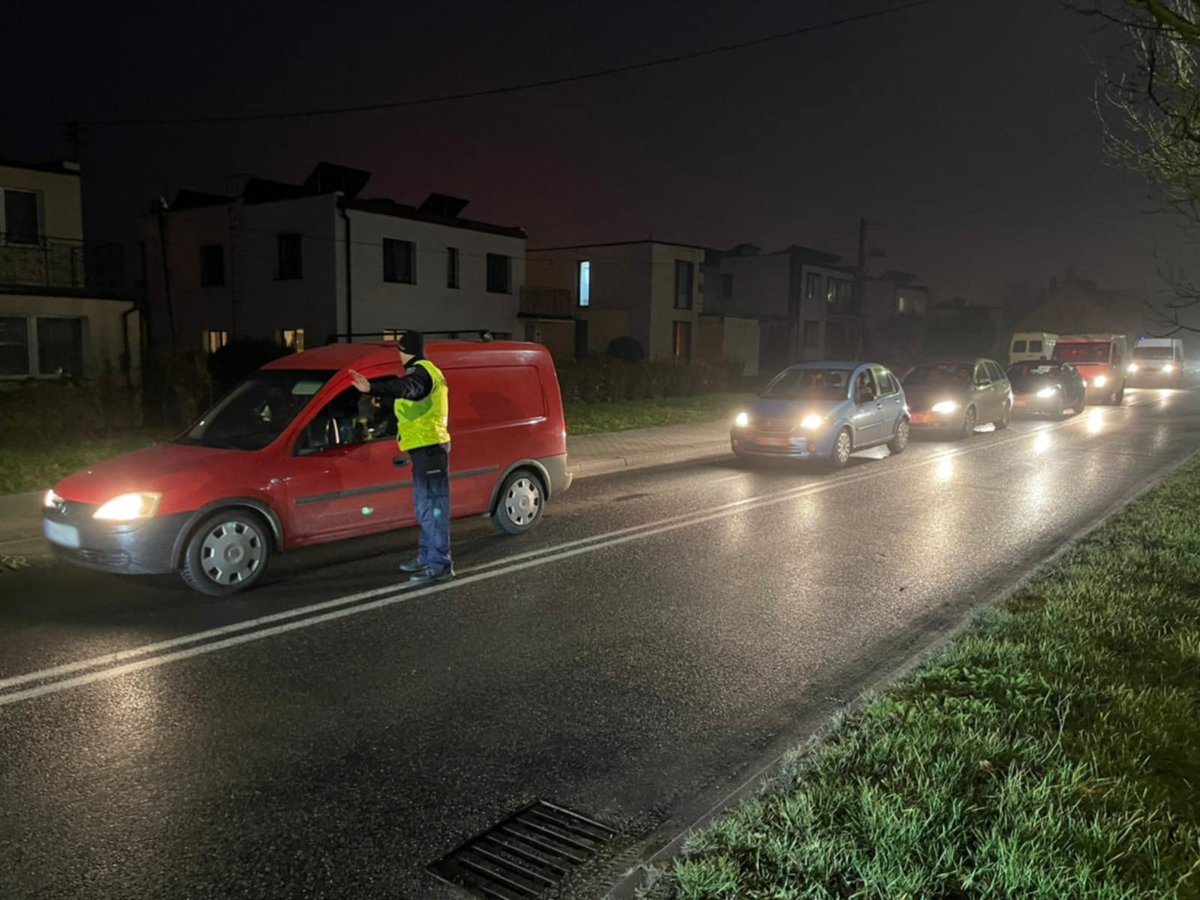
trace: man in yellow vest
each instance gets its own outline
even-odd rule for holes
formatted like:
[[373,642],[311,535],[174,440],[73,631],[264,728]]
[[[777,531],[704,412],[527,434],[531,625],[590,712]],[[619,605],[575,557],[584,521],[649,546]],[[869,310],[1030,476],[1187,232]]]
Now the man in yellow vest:
[[425,356],[425,340],[420,332],[409,331],[401,334],[398,345],[405,375],[372,383],[357,371],[349,370],[356,388],[370,396],[393,400],[399,428],[398,438],[400,450],[408,454],[412,464],[414,508],[421,531],[418,554],[413,560],[400,566],[400,570],[410,575],[410,583],[421,584],[446,580],[454,576],[450,552],[449,523],[450,516],[449,469],[450,434],[448,428],[448,390],[444,374]]

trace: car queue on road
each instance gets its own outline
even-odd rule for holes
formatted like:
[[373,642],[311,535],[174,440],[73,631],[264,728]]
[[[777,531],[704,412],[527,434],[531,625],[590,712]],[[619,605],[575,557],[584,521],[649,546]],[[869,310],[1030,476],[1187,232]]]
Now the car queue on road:
[[[899,377],[886,367],[874,362],[806,362],[790,366],[773,379],[759,397],[733,420],[730,437],[732,451],[739,459],[780,458],[825,460],[838,469],[846,465],[854,452],[886,444],[893,454],[903,452],[913,433],[930,432],[966,439],[981,425],[992,424],[997,431],[1007,428],[1014,414],[1059,417],[1082,412],[1088,402],[1121,405],[1128,379],[1135,374],[1176,385],[1182,383],[1183,363],[1181,342],[1140,341],[1131,360],[1124,334],[1051,335],[1041,333],[1016,335],[1007,371],[993,359],[974,357],[946,357],[924,360],[910,367]],[[1031,347],[1044,348],[1045,357],[1030,358]]]

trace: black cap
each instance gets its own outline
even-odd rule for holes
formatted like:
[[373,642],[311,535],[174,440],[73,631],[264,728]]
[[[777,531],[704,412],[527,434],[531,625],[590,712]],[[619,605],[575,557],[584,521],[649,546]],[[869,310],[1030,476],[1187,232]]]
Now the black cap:
[[402,352],[417,357],[424,356],[425,350],[425,342],[424,335],[418,331],[405,331],[400,335],[399,342],[399,348]]

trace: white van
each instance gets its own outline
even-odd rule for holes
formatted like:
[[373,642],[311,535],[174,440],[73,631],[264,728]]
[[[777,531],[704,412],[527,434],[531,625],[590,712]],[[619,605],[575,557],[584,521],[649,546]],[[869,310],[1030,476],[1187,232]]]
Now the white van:
[[1179,386],[1183,381],[1185,369],[1185,361],[1182,340],[1169,338],[1141,338],[1133,349],[1131,362],[1128,367],[1129,382],[1140,385],[1165,385]]
[[1058,336],[1050,333],[1023,332],[1014,334],[1010,344],[1009,357],[1010,364],[1022,361],[1045,359],[1051,358]]

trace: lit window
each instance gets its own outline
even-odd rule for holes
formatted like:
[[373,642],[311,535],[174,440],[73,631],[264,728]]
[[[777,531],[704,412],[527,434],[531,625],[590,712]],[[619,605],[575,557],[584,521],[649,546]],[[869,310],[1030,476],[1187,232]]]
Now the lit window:
[[281,339],[284,346],[296,352],[302,352],[305,348],[305,333],[303,328],[285,329],[281,331]]
[[228,332],[224,330],[204,330],[202,333],[202,348],[209,353],[215,353],[218,349],[227,345],[228,341]]
[[590,261],[579,261],[578,286],[579,306],[586,307],[590,306]]

